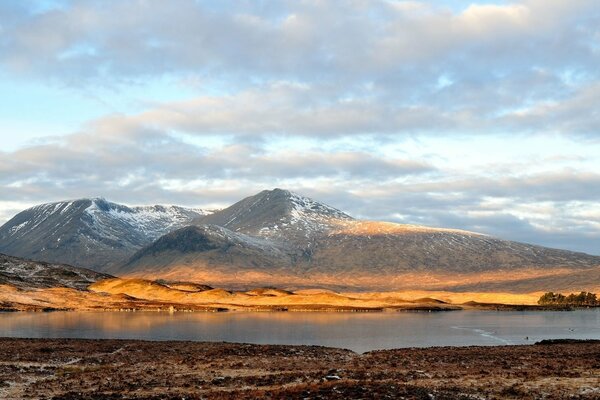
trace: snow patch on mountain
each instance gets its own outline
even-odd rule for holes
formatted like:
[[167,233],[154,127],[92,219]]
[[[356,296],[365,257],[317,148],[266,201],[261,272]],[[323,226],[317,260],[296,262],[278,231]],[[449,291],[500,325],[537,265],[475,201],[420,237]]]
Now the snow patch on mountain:
[[313,219],[316,217],[320,219],[326,218],[331,219],[352,220],[353,218],[337,209],[320,202],[314,200],[310,198],[299,195],[293,192],[288,191],[289,195],[289,199],[292,205],[292,209],[291,214],[293,223],[307,219]]
[[[258,232],[259,235],[265,237],[276,237],[294,232],[297,239],[311,240],[315,236],[331,230],[333,226],[345,221],[353,221],[353,218],[339,210],[314,200],[286,190],[280,190],[287,198],[288,210],[276,223],[263,227]],[[268,202],[269,197],[265,198]]]
[[[128,207],[108,202],[103,199],[93,199],[91,205],[84,211],[91,216],[93,223],[99,226],[107,225],[111,226],[117,223],[127,225],[141,234],[146,238],[153,240],[167,233],[192,223],[194,220],[211,213],[211,211],[200,209],[189,209],[177,206],[166,206],[160,205],[148,206]],[[110,228],[106,234],[110,236]]]

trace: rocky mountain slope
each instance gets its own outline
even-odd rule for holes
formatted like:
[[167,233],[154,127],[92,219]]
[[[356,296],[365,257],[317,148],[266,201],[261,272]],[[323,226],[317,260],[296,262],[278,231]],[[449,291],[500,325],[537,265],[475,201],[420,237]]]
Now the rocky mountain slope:
[[[570,281],[568,277],[586,271],[596,271],[600,266],[600,257],[503,240],[472,232],[379,222],[356,220],[336,209],[285,190],[276,189],[257,194],[200,220],[199,224],[210,224],[200,228],[187,228],[173,232],[141,250],[127,264],[111,271],[117,275],[131,275],[139,277],[194,280],[221,286],[275,285],[281,287],[303,287],[318,286],[344,290],[351,289],[393,290],[425,288],[435,290],[449,290],[461,286],[473,289],[493,283],[496,289],[508,291],[520,281],[519,290],[532,291],[545,290],[544,282],[563,282],[566,288],[571,281],[581,285],[581,280]],[[589,282],[600,287],[600,282]]]
[[173,206],[157,206],[129,207],[110,202],[99,198],[44,204],[33,207],[18,214],[0,228],[0,252],[16,256],[44,261],[69,264],[101,270],[127,259],[138,250],[167,233],[192,223],[208,213],[203,210],[196,210]]
[[110,275],[99,273],[86,269],[74,267],[68,265],[54,264],[32,261],[0,254],[0,285],[10,285],[23,290],[61,287],[84,290],[91,284],[104,279],[113,278]]
[[253,268],[270,269],[290,265],[290,252],[294,251],[292,247],[275,243],[266,239],[251,236],[214,225],[202,225],[185,227],[162,237],[150,245],[137,252],[126,265],[115,270],[121,274],[137,271],[137,265],[146,265],[148,260],[152,260],[153,269],[160,265],[167,267],[174,262],[178,262],[183,257],[189,256],[186,260],[188,265],[200,260],[208,266],[220,267],[229,266],[235,269],[239,268],[244,269]]

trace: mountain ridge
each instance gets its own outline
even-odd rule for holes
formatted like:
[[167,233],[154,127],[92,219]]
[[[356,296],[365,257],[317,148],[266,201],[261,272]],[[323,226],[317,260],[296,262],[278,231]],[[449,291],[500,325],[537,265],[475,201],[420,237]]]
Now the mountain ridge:
[[[214,286],[326,287],[334,289],[378,290],[415,289],[422,287],[437,289],[468,288],[472,290],[480,286],[509,288],[519,280],[519,288],[530,287],[531,291],[544,290],[542,282],[582,282],[586,272],[600,267],[600,257],[500,239],[488,235],[461,230],[355,219],[340,210],[290,191],[277,189],[263,191],[243,199],[226,208],[204,215],[183,208],[155,206],[141,207],[134,209],[94,198],[83,204],[55,203],[25,210],[32,214],[24,227],[18,214],[8,226],[0,227],[0,252],[6,243],[2,241],[2,233],[12,229],[16,231],[48,222],[36,220],[35,211],[52,209],[53,222],[69,221],[71,209],[77,209],[75,216],[91,222],[75,232],[73,240],[101,235],[97,241],[88,243],[89,252],[108,253],[116,262],[103,264],[110,274],[143,278],[193,281]],[[117,245],[109,246],[115,236],[118,242],[129,241],[123,252]]]
[[171,231],[194,222],[209,212],[204,210],[187,209],[179,206],[164,206],[160,205],[131,207],[111,202],[99,197],[41,204],[22,211],[0,227],[0,251],[15,256],[50,262],[71,264],[101,270],[131,256],[135,251]]

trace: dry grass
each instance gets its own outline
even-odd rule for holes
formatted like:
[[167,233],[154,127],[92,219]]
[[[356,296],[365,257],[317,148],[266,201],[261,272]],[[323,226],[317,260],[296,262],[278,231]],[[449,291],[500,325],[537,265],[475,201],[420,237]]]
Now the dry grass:
[[175,285],[164,284],[144,279],[129,279],[115,278],[97,282],[91,285],[87,291],[64,288],[21,290],[9,285],[0,285],[0,304],[3,309],[26,310],[58,309],[71,310],[169,309],[202,310],[342,310],[429,309],[433,310],[484,307],[476,303],[499,304],[513,306],[525,305],[530,306],[536,305],[543,292],[521,293],[491,292],[457,292],[433,290],[411,290],[364,292],[348,291],[336,292],[325,289],[311,289],[287,290],[272,288],[260,288],[249,290],[227,290],[220,288],[210,288],[197,284],[181,282]]
[[401,291],[399,292],[380,292],[358,293],[344,293],[345,295],[360,299],[381,300],[389,298],[399,298],[410,301],[414,301],[423,298],[431,298],[454,304],[463,304],[468,302],[491,303],[514,305],[532,305],[537,304],[537,301],[544,292],[537,292],[524,294],[502,293],[490,293],[472,292],[458,293],[443,291]]
[[256,289],[244,292],[238,291],[233,292],[220,289],[215,289],[196,292],[189,292],[167,287],[147,280],[135,279],[130,280],[117,278],[98,282],[90,286],[91,291],[109,293],[114,295],[123,294],[142,299],[189,304],[217,305],[231,307],[277,306],[312,305],[383,308],[398,306],[406,306],[420,299],[430,298],[432,304],[438,300],[446,303],[460,304],[472,301],[484,303],[521,304],[535,304],[541,293],[521,294],[499,293],[457,293],[437,291],[410,291],[388,292],[348,292],[336,293],[326,290],[300,290],[295,292],[273,289]]

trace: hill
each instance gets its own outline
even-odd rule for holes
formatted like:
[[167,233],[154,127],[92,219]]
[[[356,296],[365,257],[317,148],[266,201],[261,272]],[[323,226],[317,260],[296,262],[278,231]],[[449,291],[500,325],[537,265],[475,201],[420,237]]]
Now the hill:
[[91,284],[104,279],[113,278],[109,275],[95,272],[87,269],[79,268],[67,265],[53,264],[23,259],[0,254],[0,285],[8,285],[23,290],[50,288],[54,288],[58,287],[85,290]]

